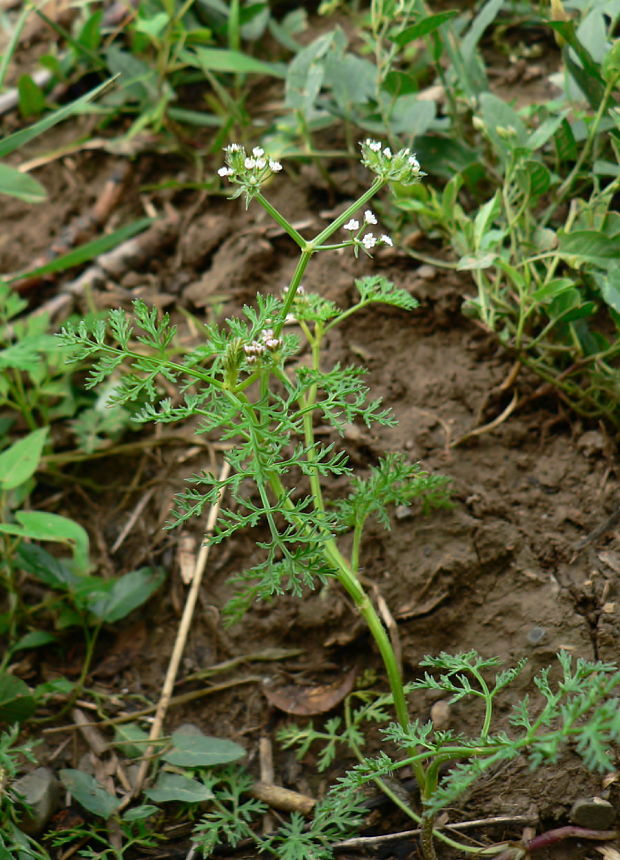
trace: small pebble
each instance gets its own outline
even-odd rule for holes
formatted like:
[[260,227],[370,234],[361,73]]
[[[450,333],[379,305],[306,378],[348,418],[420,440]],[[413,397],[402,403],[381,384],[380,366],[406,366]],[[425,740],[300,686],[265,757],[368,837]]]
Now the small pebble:
[[439,700],[432,705],[430,713],[432,723],[435,730],[440,731],[446,730],[449,726],[450,722],[451,710],[450,704],[448,700]]
[[574,801],[569,814],[570,820],[575,824],[587,828],[597,830],[607,830],[611,828],[614,822],[616,813],[614,808],[610,802],[599,797],[580,798]]
[[416,273],[418,277],[424,280],[430,280],[434,279],[437,273],[437,269],[433,266],[428,264],[423,264],[418,268]]
[[35,836],[42,832],[56,809],[60,793],[60,786],[54,774],[49,768],[40,767],[13,782],[13,788],[15,792],[24,796],[26,804],[30,807],[30,814],[24,816],[19,823],[20,829],[31,836]]
[[539,626],[534,626],[528,631],[527,635],[527,639],[530,644],[537,644],[541,642],[544,638],[546,634],[546,628]]

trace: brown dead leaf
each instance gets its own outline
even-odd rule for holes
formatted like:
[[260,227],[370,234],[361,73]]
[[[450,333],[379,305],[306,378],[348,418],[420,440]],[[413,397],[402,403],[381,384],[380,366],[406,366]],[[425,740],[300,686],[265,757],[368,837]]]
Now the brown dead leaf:
[[301,687],[290,685],[278,688],[271,688],[263,683],[263,692],[270,704],[282,711],[293,715],[304,716],[310,716],[328,712],[343,700],[353,689],[358,668],[354,666],[344,677],[330,684],[320,685],[309,687]]
[[121,631],[109,652],[91,673],[93,677],[104,678],[110,678],[115,676],[132,664],[143,650],[147,639],[146,627],[144,622],[139,622]]

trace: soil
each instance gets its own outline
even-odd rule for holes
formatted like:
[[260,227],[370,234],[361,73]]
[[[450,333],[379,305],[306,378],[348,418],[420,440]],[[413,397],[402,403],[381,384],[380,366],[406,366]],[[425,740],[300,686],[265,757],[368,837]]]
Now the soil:
[[[559,399],[524,372],[511,389],[501,390],[512,369],[512,358],[459,310],[472,285],[468,277],[418,264],[397,243],[367,261],[341,251],[317,257],[309,268],[305,286],[345,306],[352,301],[354,277],[381,272],[420,300],[419,310],[410,314],[382,306],[361,313],[329,338],[326,360],[367,365],[372,393],[383,398],[400,422],[394,429],[350,428],[342,443],[362,473],[388,451],[404,451],[426,469],[452,478],[454,507],[427,515],[401,509],[390,532],[373,525],[364,544],[364,576],[396,620],[406,678],[418,678],[423,655],[473,650],[511,665],[526,657],[529,664],[499,708],[500,726],[506,728],[511,705],[532,689],[531,679],[562,648],[583,659],[618,660],[620,535],[610,519],[618,507],[619,474],[614,443],[604,426],[586,424],[565,410]],[[221,458],[216,446],[198,446],[186,427],[172,444],[154,444],[147,431],[128,438],[142,440],[144,448],[65,467],[62,476],[44,475],[36,500],[41,507],[77,518],[89,532],[98,572],[115,576],[143,564],[164,564],[168,582],[143,611],[104,634],[88,686],[104,698],[107,714],[131,706],[132,696],[157,702],[186,593],[179,574],[179,551],[184,539],[197,551],[203,525],[197,521],[182,532],[162,531],[172,497],[187,476]],[[318,776],[312,753],[299,763],[276,743],[275,733],[289,718],[270,705],[260,682],[301,686],[339,680],[354,665],[380,673],[379,657],[345,597],[332,586],[298,600],[290,597],[253,608],[242,624],[225,631],[218,619],[231,590],[227,580],[255,558],[258,530],[213,549],[181,669],[183,677],[226,660],[275,648],[298,649],[298,656],[238,667],[220,676],[226,681],[256,678],[170,710],[165,731],[189,721],[208,733],[237,740],[247,748],[249,767],[257,773],[259,738],[271,738],[275,752],[275,782],[316,796],[342,772],[342,765]],[[260,290],[281,290],[297,261],[290,240],[273,228],[260,208],[227,201],[216,194],[165,187],[191,177],[182,158],[145,152],[133,158],[133,172],[107,230],[143,215],[143,203],[176,221],[172,239],[117,280],[103,279],[72,305],[77,313],[143,298],[173,312],[188,343],[196,336],[197,323],[233,315]],[[72,218],[88,212],[123,158],[100,151],[77,151],[35,171],[49,192],[49,203],[36,207],[4,199],[0,243],[0,271],[25,269],[60,237]],[[521,759],[489,775],[448,815],[451,821],[503,816],[528,816],[542,828],[564,823],[575,798],[605,793],[619,808],[616,784],[604,789],[601,775],[589,775],[569,753],[561,761],[533,773]],[[268,198],[309,235],[314,234],[364,186],[362,169],[338,163],[331,167],[332,189],[309,167],[295,167],[268,189]],[[80,668],[82,649],[67,647],[26,656],[16,671],[32,682]],[[51,727],[39,756],[56,768],[77,766],[86,748],[73,732]],[[454,730],[475,732],[480,714],[457,702],[446,715]],[[66,288],[74,273],[27,292],[32,311]],[[471,831],[480,844],[521,836],[522,824],[508,824]],[[524,405],[492,430],[469,435],[501,414],[516,390]],[[380,857],[417,857],[415,841],[381,847]],[[389,811],[373,820],[374,834],[409,826]],[[423,694],[413,700],[412,716],[426,721],[437,698]],[[77,125],[47,135],[47,152],[79,135]],[[181,839],[152,856],[184,857],[190,843]],[[573,857],[599,857],[594,848],[572,843]],[[119,549],[111,549],[137,509]],[[337,482],[328,491],[336,498],[345,488]]]

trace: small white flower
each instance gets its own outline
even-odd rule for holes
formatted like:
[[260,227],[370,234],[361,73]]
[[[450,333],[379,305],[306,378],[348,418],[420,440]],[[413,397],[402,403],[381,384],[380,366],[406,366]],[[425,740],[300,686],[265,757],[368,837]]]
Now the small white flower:
[[354,232],[358,230],[360,226],[358,220],[352,219],[344,225],[343,224],[343,229],[349,231]]
[[271,329],[264,329],[262,332],[263,339],[269,339],[269,338],[273,337],[273,330]]
[[387,147],[383,149],[383,154],[386,158],[390,158],[392,157],[392,153],[389,147]]
[[241,151],[242,147],[238,144],[237,143],[233,143],[224,147],[224,151],[231,152],[236,152]]
[[365,224],[369,224],[376,225],[377,223],[377,218],[371,210],[366,210],[364,214],[364,220]]
[[264,155],[264,151],[261,147],[257,146],[253,148],[252,153],[256,158],[259,158]]
[[277,349],[281,346],[282,342],[279,338],[270,338],[265,341],[265,345],[269,350],[273,350]]
[[272,172],[278,172],[282,170],[282,166],[280,162],[270,159],[269,160],[269,167]]
[[266,165],[266,160],[263,158],[258,157],[256,161],[256,166],[257,168],[262,170]]
[[369,148],[370,149],[375,152],[379,152],[381,150],[381,146],[380,142],[369,139],[368,140],[367,138],[366,143]]
[[232,175],[234,171],[230,168],[228,167],[221,167],[217,172],[219,176],[223,177],[227,177]]
[[376,237],[371,233],[367,233],[362,237],[361,241],[364,247],[368,250],[372,249],[376,245],[377,241]]
[[253,169],[256,167],[256,163],[255,159],[248,157],[246,157],[244,163],[245,168],[249,170]]
[[391,238],[387,235],[386,234],[382,234],[381,238],[380,236],[380,241],[384,244],[391,246],[393,246],[393,242]]
[[412,155],[408,157],[408,162],[411,167],[415,170],[419,170],[420,166],[419,162],[415,156],[416,155]]

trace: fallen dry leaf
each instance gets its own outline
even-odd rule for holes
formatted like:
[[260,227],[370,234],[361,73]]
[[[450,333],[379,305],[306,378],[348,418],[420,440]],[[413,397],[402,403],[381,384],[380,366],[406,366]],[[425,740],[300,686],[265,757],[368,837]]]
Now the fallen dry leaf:
[[324,713],[331,710],[349,694],[353,688],[358,668],[354,666],[344,677],[330,684],[307,687],[301,687],[290,685],[278,688],[272,688],[263,683],[263,692],[268,701],[275,707],[289,714],[301,716],[310,716]]

